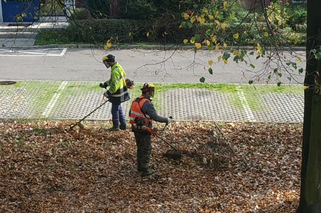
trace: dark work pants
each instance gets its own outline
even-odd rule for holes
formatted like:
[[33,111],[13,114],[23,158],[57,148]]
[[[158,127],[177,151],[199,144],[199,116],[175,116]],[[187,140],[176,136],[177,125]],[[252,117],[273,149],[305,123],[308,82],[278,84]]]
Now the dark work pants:
[[119,123],[122,124],[126,124],[126,119],[122,109],[121,103],[118,104],[112,103],[112,107],[111,112],[112,116],[113,126],[115,128],[119,128]]
[[146,134],[134,132],[136,141],[137,149],[137,168],[138,170],[143,169],[141,170],[148,169],[150,161],[151,149],[152,149],[151,144],[151,136],[150,134]]

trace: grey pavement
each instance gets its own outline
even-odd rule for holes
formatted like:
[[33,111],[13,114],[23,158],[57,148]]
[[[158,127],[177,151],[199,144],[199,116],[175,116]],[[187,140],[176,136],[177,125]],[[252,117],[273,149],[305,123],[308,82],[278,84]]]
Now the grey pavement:
[[22,23],[16,22],[0,22],[0,48],[18,48],[18,49],[35,47],[34,46],[38,32],[38,30],[43,29],[55,29],[64,28],[68,26],[68,24],[65,17],[61,17],[57,16],[58,17],[41,17],[38,22],[29,23],[21,22]]
[[[275,67],[282,68],[284,61],[298,57],[304,58],[305,51],[297,51],[296,56],[283,52],[283,62],[272,61],[268,65],[264,59],[256,60],[252,58],[247,59],[248,64],[231,62],[227,64],[216,61],[220,53],[207,51],[199,51],[195,54],[192,50],[171,49],[167,50],[160,48],[153,49],[141,47],[126,49],[119,49],[115,48],[108,50],[88,47],[84,48],[60,47],[40,47],[32,45],[32,37],[26,38],[13,38],[17,45],[3,45],[0,49],[0,84],[4,84],[8,81],[14,81],[18,83],[11,85],[0,85],[0,118],[9,119],[72,119],[79,120],[103,103],[102,96],[103,91],[96,87],[99,83],[108,79],[109,73],[101,62],[101,57],[108,53],[112,53],[127,72],[127,77],[133,80],[139,85],[145,82],[166,84],[183,83],[199,83],[199,78],[205,77],[207,83],[216,84],[228,83],[234,85],[241,85],[234,91],[227,92],[223,89],[212,90],[193,88],[186,89],[180,88],[161,91],[157,91],[154,101],[155,106],[160,116],[167,116],[172,115],[176,121],[194,121],[199,120],[233,122],[262,122],[301,123],[303,119],[303,88],[297,86],[303,83],[304,76],[293,69],[285,69],[282,76],[274,76],[268,81],[271,86],[267,86],[268,73],[273,73]],[[251,79],[258,80],[257,84],[263,84],[267,87],[275,87],[276,82],[282,81],[291,92],[273,92],[273,89],[258,89],[254,86],[250,91],[243,86]],[[91,120],[110,120],[111,105],[108,103],[87,118]],[[28,26],[36,28],[42,25],[53,27],[57,26],[57,22],[50,22],[45,22]],[[127,115],[130,105],[130,100],[122,105]],[[140,93],[137,86],[131,93],[132,99]],[[298,61],[298,66],[305,67],[305,61]],[[206,70],[210,67],[214,70],[213,76]],[[207,64],[210,60],[214,61],[213,65]]]
[[[203,50],[199,51],[195,54],[193,50],[169,50],[165,51],[156,49],[152,50],[148,49],[114,49],[107,51],[102,49],[90,48],[41,48],[19,49],[12,49],[0,48],[1,79],[6,80],[29,80],[78,81],[101,81],[109,77],[109,73],[106,69],[101,61],[102,57],[109,53],[114,54],[117,60],[123,67],[126,71],[128,77],[140,82],[181,83],[199,83],[200,77],[205,77],[207,83],[222,83],[247,84],[249,80],[260,80],[256,83],[266,84],[268,78],[268,74],[272,72],[272,76],[269,82],[271,84],[281,81],[285,84],[295,84],[302,83],[304,78],[304,74],[298,74],[298,71],[284,70],[282,76],[274,75],[273,71],[276,66],[282,67],[278,64],[272,64],[268,65],[264,64],[264,59],[257,60],[249,59],[248,64],[242,63],[236,63],[231,61],[227,64],[216,61],[220,53]],[[210,66],[213,70],[213,76],[208,71]],[[255,70],[250,67],[250,62],[255,65]],[[211,60],[214,62],[211,66],[207,62]],[[303,66],[303,62],[298,66]]]

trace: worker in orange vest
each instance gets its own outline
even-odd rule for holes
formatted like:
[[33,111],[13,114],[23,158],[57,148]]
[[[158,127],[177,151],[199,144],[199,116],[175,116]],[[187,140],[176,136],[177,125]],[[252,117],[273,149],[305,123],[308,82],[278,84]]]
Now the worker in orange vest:
[[151,135],[157,133],[153,129],[152,124],[153,120],[159,122],[168,124],[173,121],[171,117],[165,118],[158,115],[152,103],[151,97],[154,97],[155,86],[152,84],[145,83],[141,89],[142,91],[142,95],[134,100],[132,103],[129,114],[130,118],[130,122],[132,126],[132,131],[134,132],[137,148],[137,168],[138,172],[141,172],[141,176],[148,176],[156,172],[149,169],[150,158],[151,152]]

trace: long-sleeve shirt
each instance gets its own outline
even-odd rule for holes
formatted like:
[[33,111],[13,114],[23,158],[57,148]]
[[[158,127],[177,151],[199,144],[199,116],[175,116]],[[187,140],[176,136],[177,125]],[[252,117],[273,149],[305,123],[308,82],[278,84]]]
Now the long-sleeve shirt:
[[142,95],[146,98],[150,100],[151,101],[146,101],[141,108],[141,110],[144,114],[148,114],[152,120],[163,123],[167,123],[168,121],[168,119],[163,117],[159,116],[156,111],[151,100],[145,96],[144,95]]

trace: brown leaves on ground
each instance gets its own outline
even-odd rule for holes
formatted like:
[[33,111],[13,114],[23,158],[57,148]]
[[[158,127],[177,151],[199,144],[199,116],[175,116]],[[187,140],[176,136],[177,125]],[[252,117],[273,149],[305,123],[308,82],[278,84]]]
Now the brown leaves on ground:
[[[211,122],[178,122],[170,124],[164,131],[159,131],[159,135],[163,140],[153,136],[151,168],[159,171],[152,176],[142,178],[136,171],[136,148],[133,133],[129,130],[114,132],[107,132],[108,125],[98,122],[85,122],[85,129],[69,130],[70,122],[39,122],[25,123],[1,121],[0,129],[0,212],[152,212],[216,212],[227,213],[254,212],[281,213],[295,212],[299,198],[302,128],[302,124],[263,124],[241,123],[223,123],[218,126]],[[167,142],[183,152],[183,156],[180,161],[165,158],[163,154],[172,149]],[[163,129],[160,124],[159,129]]]

